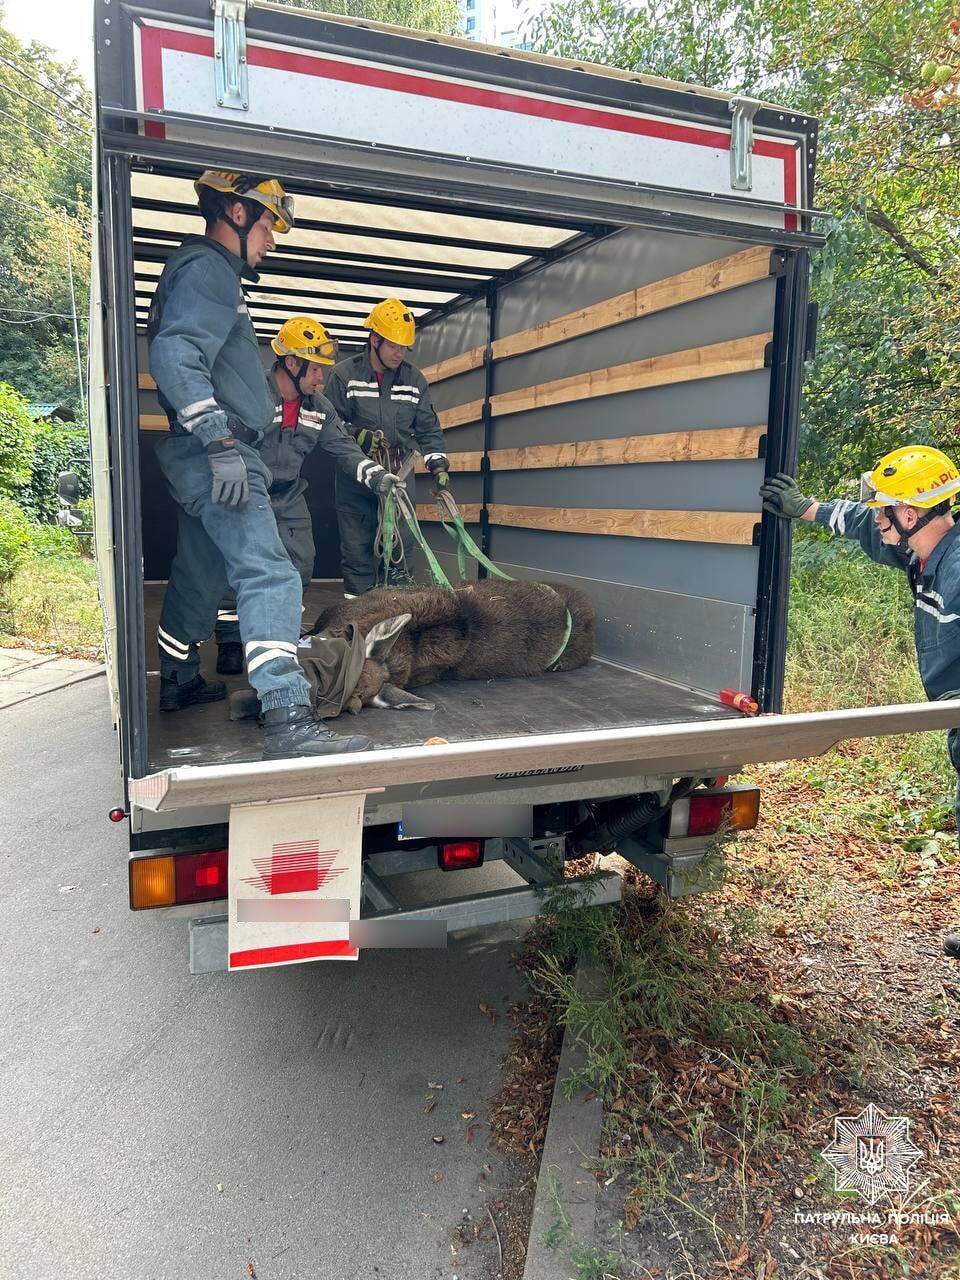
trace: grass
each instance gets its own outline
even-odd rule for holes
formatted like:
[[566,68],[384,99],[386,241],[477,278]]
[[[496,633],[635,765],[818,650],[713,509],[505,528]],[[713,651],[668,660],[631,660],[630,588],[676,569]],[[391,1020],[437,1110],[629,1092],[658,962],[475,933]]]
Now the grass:
[[80,650],[87,656],[102,655],[103,633],[94,562],[78,555],[49,557],[33,556],[20,568],[0,598],[0,645],[13,646],[25,642],[37,647],[69,653]]
[[[843,1205],[811,1136],[840,1102],[891,1079],[886,1068],[912,1064],[918,1035],[928,1050],[958,1010],[943,988],[928,992],[921,978],[914,997],[899,1005],[884,996],[858,1010],[815,994],[817,984],[845,986],[887,954],[913,957],[915,943],[900,941],[903,929],[926,930],[933,953],[955,902],[959,856],[953,810],[956,779],[940,732],[844,743],[822,757],[758,767],[751,774],[769,799],[764,832],[731,852],[732,875],[722,893],[670,902],[638,876],[621,906],[575,912],[564,909],[540,926],[541,960],[531,979],[585,1049],[586,1065],[564,1085],[571,1094],[589,1086],[604,1096],[607,1118],[597,1172],[624,1188],[623,1227],[629,1234],[670,1214],[687,1267],[738,1272],[751,1249],[773,1248],[765,1257],[751,1251],[752,1273],[793,1266],[768,1231],[767,1213],[779,1215],[778,1236],[796,1196],[812,1198],[817,1209]],[[912,602],[904,575],[872,564],[854,548],[800,539],[792,585],[785,707],[790,712],[924,700],[912,634]],[[910,1274],[910,1259],[943,1266],[942,1242],[915,1239],[909,1252],[832,1257],[858,1274]],[[577,957],[591,956],[602,974],[602,989],[587,998],[577,990],[571,970]],[[798,968],[818,945],[831,968]],[[805,1156],[795,1175],[779,1173],[800,1150]],[[897,1100],[905,1114],[917,1105],[908,1097]],[[871,911],[884,923],[877,937]]]

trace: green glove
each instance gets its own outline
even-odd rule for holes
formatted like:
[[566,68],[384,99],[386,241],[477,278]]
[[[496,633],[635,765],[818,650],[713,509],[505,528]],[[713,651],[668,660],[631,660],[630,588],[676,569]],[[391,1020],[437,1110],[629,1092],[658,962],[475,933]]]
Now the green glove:
[[802,518],[809,509],[815,503],[815,499],[803,495],[792,477],[781,471],[773,478],[765,482],[758,491],[763,501],[763,510],[781,517],[795,520]]
[[360,429],[356,435],[356,441],[361,450],[369,456],[372,456],[379,444],[384,440],[384,436],[382,432],[378,430],[368,429]]
[[444,489],[448,488],[450,481],[449,472],[445,470],[441,470],[434,473],[434,478],[436,481],[439,488]]

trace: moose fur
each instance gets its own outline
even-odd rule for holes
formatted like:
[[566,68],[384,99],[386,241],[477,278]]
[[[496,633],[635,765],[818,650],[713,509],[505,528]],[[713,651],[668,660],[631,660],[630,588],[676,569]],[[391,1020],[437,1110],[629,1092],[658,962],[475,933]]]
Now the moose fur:
[[586,594],[558,583],[488,579],[450,592],[438,586],[411,590],[380,588],[325,610],[318,619],[313,632],[337,632],[353,622],[366,639],[366,659],[347,709],[356,715],[364,705],[433,708],[407,691],[444,679],[478,679],[542,676],[564,639],[568,609],[573,624],[565,650],[550,670],[571,670],[583,665],[594,651],[595,611]]

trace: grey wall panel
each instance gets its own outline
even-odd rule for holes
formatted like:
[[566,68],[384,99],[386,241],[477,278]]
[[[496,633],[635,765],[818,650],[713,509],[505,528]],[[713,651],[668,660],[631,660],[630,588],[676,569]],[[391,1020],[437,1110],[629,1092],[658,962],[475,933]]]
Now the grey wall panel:
[[[464,504],[470,503],[475,504],[482,502],[482,477],[479,473],[451,473],[451,488],[456,502]],[[421,504],[429,504],[435,502],[432,496],[433,482],[431,477],[421,474],[416,477],[416,494],[415,501]]]
[[484,299],[479,299],[426,325],[418,325],[417,343],[413,355],[415,363],[421,368],[487,343],[488,330],[487,307]]
[[456,376],[442,380],[431,385],[431,396],[434,406],[437,411],[461,405],[484,398],[486,379],[485,371],[482,367]]
[[[564,573],[549,574],[550,580],[583,590],[591,598],[597,613],[596,655],[614,663],[715,695],[720,688],[746,689],[750,685],[755,611],[751,607],[675,593],[575,577]],[[536,579],[543,576],[529,567],[507,563],[500,566],[516,578]]]
[[762,425],[766,422],[769,399],[769,371],[762,370],[624,393],[497,417],[492,424],[492,449],[649,434],[719,427]]
[[751,547],[633,538],[548,531],[490,525],[490,557],[497,563],[523,564],[546,574],[564,572],[587,579],[591,578],[753,606],[755,602],[758,556],[758,548]]
[[580,307],[590,305],[632,288],[636,288],[731,254],[748,247],[745,243],[679,234],[628,229],[586,247],[575,256],[531,274],[502,291],[498,300],[497,337],[503,337],[539,323],[554,319]]
[[[424,529],[428,544],[435,553],[441,567],[451,583],[460,581],[456,554],[450,550],[453,544],[446,534],[436,526],[428,526]],[[416,555],[415,576],[419,582],[430,582],[430,571],[422,554],[418,551]],[[468,558],[466,566],[466,579],[472,581],[477,579],[477,567],[476,562]],[[478,542],[479,534],[477,526],[468,526],[468,530]]]
[[[775,282],[772,278],[578,337],[534,352],[497,362],[494,372],[494,392],[500,393],[577,374],[585,370],[603,369],[639,360],[764,333],[771,331],[775,296]],[[611,294],[622,288],[623,276],[618,281],[610,280]]]
[[469,451],[482,452],[484,445],[484,430],[482,422],[478,421],[443,431],[445,444],[448,452],[464,452]]
[[569,468],[491,473],[490,502],[551,507],[639,508],[656,510],[756,512],[759,522],[761,502],[758,493],[763,477],[764,462],[757,460],[727,460]]

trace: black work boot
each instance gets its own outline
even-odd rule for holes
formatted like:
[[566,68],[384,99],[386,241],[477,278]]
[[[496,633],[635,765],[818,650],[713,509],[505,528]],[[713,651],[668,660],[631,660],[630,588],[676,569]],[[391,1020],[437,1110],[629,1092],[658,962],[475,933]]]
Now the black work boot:
[[192,705],[209,703],[223,700],[226,695],[226,687],[221,681],[207,682],[199,675],[188,683],[180,684],[173,678],[161,678],[159,708],[160,712],[171,712],[180,710]]
[[960,929],[944,936],[943,941],[943,948],[945,953],[949,956],[956,959],[960,959]]
[[218,644],[218,654],[216,668],[217,674],[230,675],[242,674],[244,668],[244,653],[242,644],[237,641],[226,641]]
[[298,705],[267,710],[263,714],[263,758],[270,759],[300,756],[319,756],[361,751],[371,747],[370,739],[362,735],[338,736],[327,729],[312,707]]

